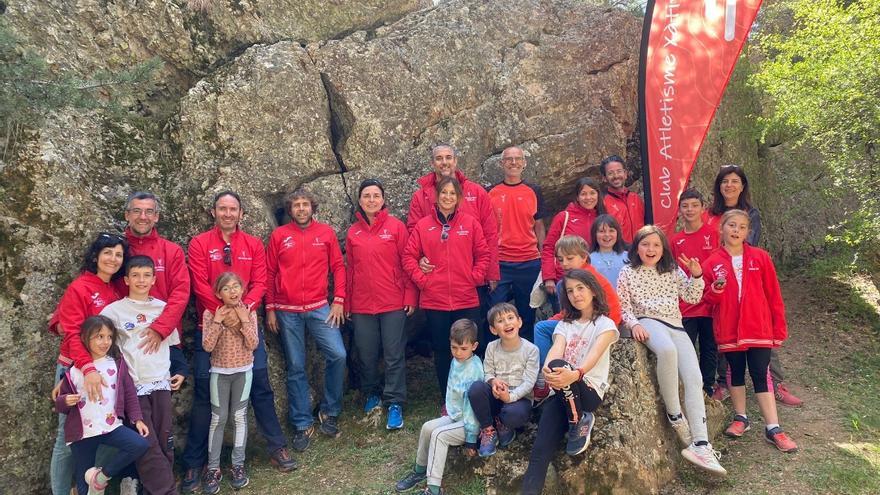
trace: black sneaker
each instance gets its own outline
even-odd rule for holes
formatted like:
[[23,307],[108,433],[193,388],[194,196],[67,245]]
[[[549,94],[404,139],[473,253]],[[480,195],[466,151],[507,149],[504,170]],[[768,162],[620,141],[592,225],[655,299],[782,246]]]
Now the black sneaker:
[[395,486],[396,491],[401,492],[407,491],[413,487],[426,479],[426,473],[416,473],[415,471],[411,471],[407,476],[397,482]]
[[293,449],[299,452],[303,452],[308,448],[310,444],[310,440],[314,433],[314,426],[311,426],[304,430],[296,430],[293,437],[292,444]]
[[332,438],[338,438],[341,434],[338,425],[338,417],[328,415],[323,412],[319,412],[318,417],[320,424],[320,432]]
[[231,479],[230,483],[233,488],[237,490],[243,488],[248,485],[249,481],[244,465],[233,465],[231,468]]
[[577,423],[570,424],[567,436],[567,443],[566,450],[567,454],[572,456],[577,455],[585,451],[589,445],[591,433],[594,422],[594,418],[593,413],[585,412]]
[[275,466],[278,471],[283,472],[290,472],[298,467],[296,462],[290,455],[287,449],[282,447],[271,453],[270,458],[271,463]]
[[181,482],[180,487],[180,492],[185,494],[195,492],[199,490],[202,476],[204,470],[204,466],[197,468],[191,468],[187,469]]
[[222,479],[222,474],[220,469],[207,469],[202,477],[202,493],[210,495],[217,494],[220,490],[220,482]]

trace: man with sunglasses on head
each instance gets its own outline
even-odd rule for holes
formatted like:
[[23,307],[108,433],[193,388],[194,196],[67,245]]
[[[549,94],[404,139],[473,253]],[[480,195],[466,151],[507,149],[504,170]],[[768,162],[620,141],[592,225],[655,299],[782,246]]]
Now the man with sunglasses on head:
[[644,224],[645,207],[642,198],[637,194],[627,189],[626,182],[629,178],[629,172],[626,168],[624,159],[617,155],[611,155],[602,160],[600,164],[600,172],[606,185],[606,192],[604,200],[605,209],[620,223],[622,238],[627,244],[631,243],[635,234]]
[[[195,293],[197,314],[200,320],[205,310],[214,311],[222,305],[212,288],[214,282],[223,272],[232,271],[241,277],[245,285],[242,301],[250,310],[255,310],[260,304],[266,291],[266,258],[263,244],[261,240],[242,231],[239,227],[243,214],[240,196],[232,191],[223,191],[215,195],[210,212],[216,223],[213,228],[196,236],[190,241],[188,255],[193,289]],[[186,471],[180,491],[186,493],[198,490],[207,456],[208,433],[211,417],[209,386],[209,354],[202,349],[202,330],[198,327],[193,340],[194,382],[195,388],[185,449],[182,458]],[[254,353],[253,374],[250,399],[257,424],[266,441],[271,462],[283,473],[296,469],[296,463],[289,455],[286,438],[282,430],[274,405],[274,395],[269,381],[266,350],[262,331],[259,331],[259,344]],[[211,493],[216,480],[205,480]],[[239,318],[232,312],[230,318]],[[230,321],[231,326],[238,321]]]

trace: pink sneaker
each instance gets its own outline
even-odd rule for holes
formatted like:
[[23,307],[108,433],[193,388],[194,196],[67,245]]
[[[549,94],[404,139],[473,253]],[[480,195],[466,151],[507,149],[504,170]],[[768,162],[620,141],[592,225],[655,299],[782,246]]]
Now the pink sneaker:
[[725,387],[720,385],[716,385],[716,386],[711,397],[714,400],[721,402],[725,400],[730,397],[729,390]]
[[799,407],[803,405],[803,401],[797,397],[793,395],[787,387],[782,383],[778,383],[776,387],[775,393],[775,397],[777,401],[785,405],[795,407]]
[[725,435],[732,438],[739,438],[743,436],[745,432],[750,429],[750,423],[748,419],[736,414],[732,422],[724,432]]
[[780,427],[776,427],[765,433],[765,438],[767,442],[774,446],[779,450],[785,453],[792,453],[797,452],[798,448],[795,442],[788,437],[782,430]]
[[86,470],[84,478],[88,486],[88,495],[103,495],[107,487],[107,483],[100,483],[98,480],[98,475],[101,474],[101,468],[97,467],[93,467]]

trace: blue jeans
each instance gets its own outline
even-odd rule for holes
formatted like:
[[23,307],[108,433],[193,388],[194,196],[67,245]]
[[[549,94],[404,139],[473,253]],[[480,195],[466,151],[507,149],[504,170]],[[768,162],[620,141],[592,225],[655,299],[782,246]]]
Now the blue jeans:
[[[66,414],[58,414],[58,425],[55,443],[53,447],[50,464],[50,482],[53,495],[69,495],[74,473],[74,460],[72,456],[70,448],[66,445],[64,438],[64,426],[67,416]],[[57,384],[68,368],[58,364],[56,368],[53,385]]]
[[288,399],[288,421],[298,430],[308,429],[313,423],[311,403],[308,380],[306,374],[306,345],[305,332],[308,328],[325,360],[324,389],[320,409],[324,414],[336,417],[341,413],[342,406],[343,384],[346,361],[346,352],[339,329],[331,327],[326,321],[329,314],[329,306],[325,305],[317,309],[301,313],[276,311],[287,365],[286,380]]
[[[535,323],[535,310],[529,306],[531,290],[541,269],[541,259],[522,262],[510,262],[500,261],[500,267],[501,279],[496,289],[490,295],[491,306],[513,299],[516,308],[523,323],[519,335],[529,341],[533,341],[533,327]],[[493,340],[498,337],[490,335],[489,339]],[[487,323],[491,325],[492,321]]]
[[552,345],[552,335],[559,321],[553,320],[544,320],[536,323],[534,330],[534,344],[539,348],[539,368],[543,367],[547,355]]
[[[208,454],[208,437],[211,417],[210,394],[210,355],[202,347],[202,333],[198,329],[194,336],[193,368],[194,382],[194,391],[186,442],[181,461],[187,469],[196,469],[206,465]],[[254,353],[253,377],[250,395],[251,405],[258,428],[266,441],[267,451],[271,453],[280,448],[285,447],[287,442],[275,409],[274,395],[268,376],[268,361],[263,332],[260,328],[258,346]]]
[[102,467],[103,474],[110,478],[118,477],[132,463],[142,456],[148,450],[149,442],[135,431],[123,425],[108,433],[83,439],[72,443],[70,448],[75,458],[76,468],[75,473],[77,488],[79,495],[87,495],[88,487],[83,476],[88,468],[95,466],[96,453],[100,445],[108,445],[117,448],[117,454],[111,458],[110,462]]

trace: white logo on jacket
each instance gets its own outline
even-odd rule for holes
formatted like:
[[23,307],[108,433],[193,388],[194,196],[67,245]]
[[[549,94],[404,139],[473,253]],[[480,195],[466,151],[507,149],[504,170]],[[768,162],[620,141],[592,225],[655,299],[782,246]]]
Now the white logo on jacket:
[[469,191],[465,197],[466,200],[470,202],[475,202],[477,199],[477,197],[475,196],[470,192]]
[[294,247],[295,243],[293,236],[288,236],[281,240],[283,250],[284,249],[290,249]]
[[704,243],[705,241],[704,249],[712,249],[711,242],[710,243],[712,235],[706,235],[708,236],[704,236]]
[[209,259],[212,261],[218,261],[222,260],[222,255],[220,249],[211,249],[208,251],[209,255]]
[[464,229],[465,228],[461,225],[459,225],[458,229],[457,234],[461,236],[465,236],[469,234],[469,231]]
[[314,242],[311,244],[314,246],[324,246],[325,244],[319,237],[315,237]]
[[378,236],[380,238],[384,240],[390,240],[395,239],[393,235],[389,233],[387,229],[383,229],[383,233]]
[[252,258],[247,251],[243,249],[239,255],[237,259],[239,260],[246,261],[252,261]]
[[105,306],[106,302],[100,297],[100,293],[99,292],[95,292],[91,297],[93,304],[96,308],[101,308]]
[[723,264],[718,264],[712,267],[712,271],[716,279],[726,279],[728,274],[726,269]]
[[760,271],[760,267],[756,264],[754,259],[750,259],[749,262],[748,270],[751,271]]

